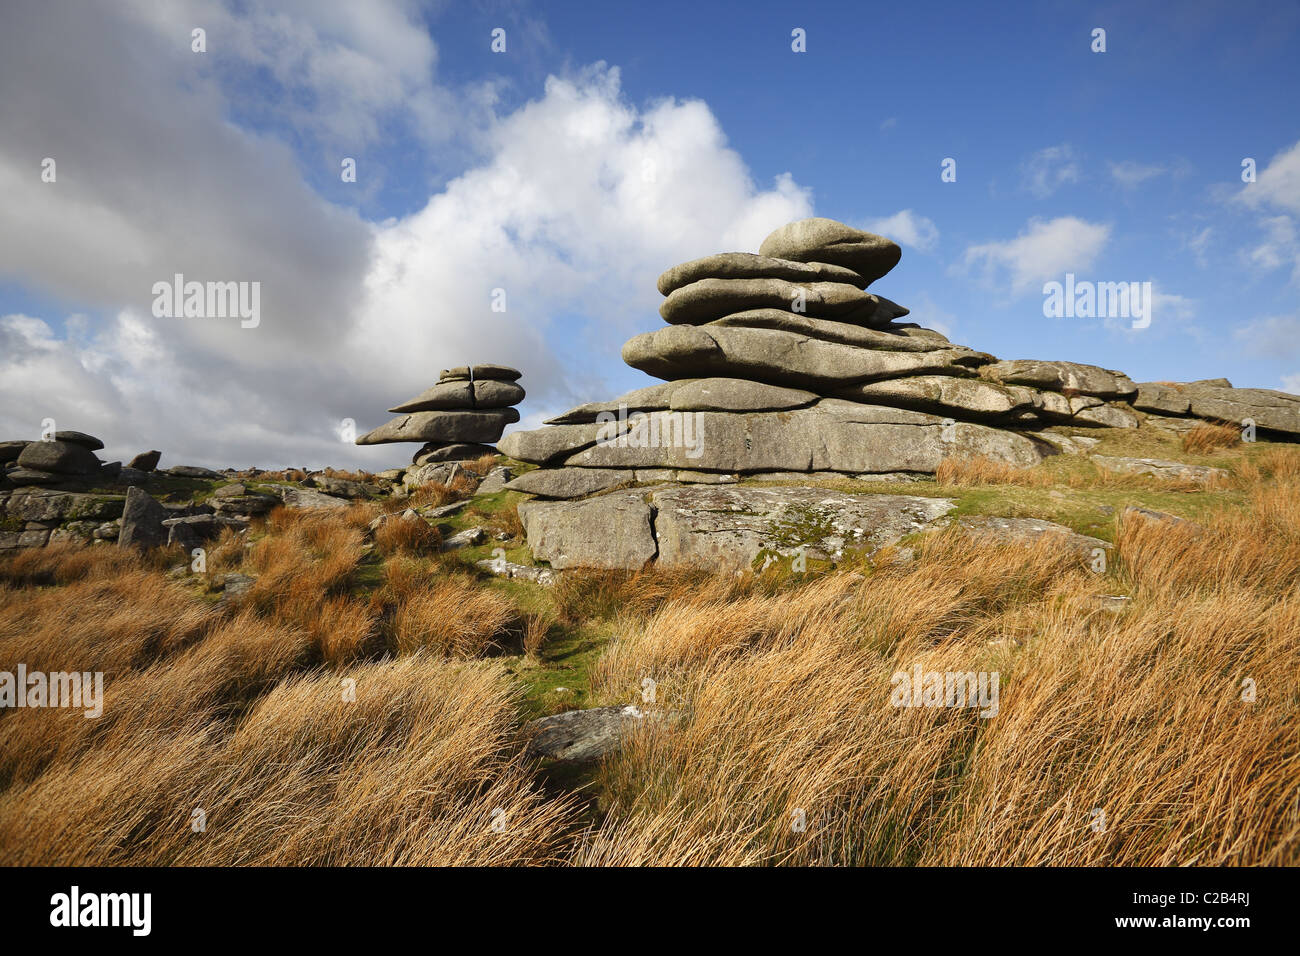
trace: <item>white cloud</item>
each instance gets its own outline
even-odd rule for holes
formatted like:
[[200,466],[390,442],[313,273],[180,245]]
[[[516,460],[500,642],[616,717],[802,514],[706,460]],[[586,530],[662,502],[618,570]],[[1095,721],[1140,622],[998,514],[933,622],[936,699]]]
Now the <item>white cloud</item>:
[[1156,164],[1145,165],[1129,160],[1108,163],[1112,178],[1123,188],[1132,189],[1140,185],[1147,180],[1166,173],[1166,167]]
[[1037,198],[1046,198],[1062,186],[1079,182],[1081,177],[1075,149],[1067,143],[1039,150],[1021,165],[1022,186]]
[[863,225],[862,228],[894,240],[903,246],[910,246],[923,251],[931,250],[939,239],[939,230],[933,221],[906,208],[886,218],[873,220]]
[[1300,283],[1300,238],[1293,214],[1300,213],[1300,141],[1274,156],[1267,166],[1258,170],[1255,183],[1246,184],[1233,197],[1234,201],[1262,213],[1257,223],[1264,234],[1261,241],[1240,253],[1245,262],[1254,267],[1268,271],[1286,267],[1291,267],[1291,281]]
[[1060,217],[1047,221],[1032,218],[1017,238],[972,245],[965,250],[960,265],[965,270],[977,269],[987,283],[1009,285],[1012,294],[1021,294],[1048,280],[1059,280],[1067,272],[1078,274],[1091,267],[1109,238],[1111,226],[1087,222],[1075,217]]
[[[667,100],[639,110],[622,98],[618,71],[599,64],[571,78],[551,78],[539,98],[473,132],[484,156],[408,217],[372,225],[326,201],[304,184],[295,155],[278,139],[232,124],[220,82],[192,62],[187,39],[179,53],[108,7],[92,6],[76,18],[30,18],[0,35],[0,193],[0,267],[23,285],[78,304],[90,319],[10,315],[0,321],[0,437],[32,437],[44,417],[103,437],[113,458],[159,447],[169,463],[390,466],[413,449],[358,448],[338,442],[338,423],[349,417],[365,430],[389,418],[383,409],[429,386],[442,366],[500,361],[524,369],[528,420],[580,400],[610,396],[605,376],[624,371],[617,353],[624,338],[657,323],[654,277],[671,263],[725,249],[754,251],[772,227],[812,214],[810,194],[785,175],[760,188],[703,102]],[[324,25],[340,14],[334,4],[311,4],[311,29],[288,17],[257,48],[272,58],[280,41],[311,83],[342,96],[317,119],[331,129],[368,133],[360,113],[400,99],[415,75],[403,65],[393,81],[361,82],[357,101],[348,101],[346,50],[320,61],[312,49],[338,42]],[[153,318],[151,284],[177,272],[196,279],[262,281],[262,324],[242,330],[236,321]],[[385,27],[358,48],[361,59],[377,59],[396,19],[383,16]],[[58,182],[40,183],[39,158],[47,148],[58,158]],[[396,59],[418,65],[433,55],[416,44]],[[492,312],[489,298],[496,287],[506,289],[508,312]],[[230,39],[209,28],[209,49]]]
[[1262,241],[1241,253],[1249,265],[1268,271],[1289,266],[1293,267],[1293,278],[1300,282],[1300,244],[1295,221],[1287,214],[1261,218],[1258,223],[1264,234]]
[[1297,143],[1276,154],[1264,168],[1257,170],[1256,183],[1246,184],[1237,195],[1239,201],[1253,208],[1264,206],[1277,206],[1300,215],[1300,140]]
[[1300,394],[1300,372],[1292,375],[1283,376],[1281,384],[1281,390],[1293,394]]

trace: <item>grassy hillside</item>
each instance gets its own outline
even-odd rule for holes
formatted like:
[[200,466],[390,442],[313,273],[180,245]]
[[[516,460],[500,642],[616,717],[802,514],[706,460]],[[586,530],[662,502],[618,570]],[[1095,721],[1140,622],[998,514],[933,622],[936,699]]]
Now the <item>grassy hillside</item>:
[[[33,864],[1006,864],[1247,865],[1300,863],[1300,684],[1300,447],[1189,442],[1144,429],[1142,433],[1096,430],[1101,454],[1170,458],[1229,469],[1210,486],[1113,475],[1074,455],[1022,472],[957,461],[924,483],[831,482],[843,490],[955,497],[959,513],[1043,517],[1115,543],[1104,575],[1054,547],[976,543],[948,531],[918,536],[911,561],[894,549],[798,575],[789,570],[565,572],[553,588],[492,577],[473,564],[501,549],[510,560],[530,564],[511,492],[483,496],[433,523],[392,520],[369,532],[377,515],[467,498],[468,488],[422,490],[414,499],[358,502],[338,512],[275,511],[244,537],[228,532],[209,548],[206,572],[190,573],[180,554],[59,545],[0,558],[0,669],[104,671],[103,717],[56,709],[0,710],[0,859]],[[601,765],[576,771],[527,758],[521,728],[527,719],[575,708],[636,701],[650,717]],[[969,709],[891,707],[891,674],[927,670],[999,673],[999,713],[985,720]],[[444,553],[442,539],[470,526],[488,531],[484,544]],[[1194,520],[1182,524],[1122,517],[1130,503]]]

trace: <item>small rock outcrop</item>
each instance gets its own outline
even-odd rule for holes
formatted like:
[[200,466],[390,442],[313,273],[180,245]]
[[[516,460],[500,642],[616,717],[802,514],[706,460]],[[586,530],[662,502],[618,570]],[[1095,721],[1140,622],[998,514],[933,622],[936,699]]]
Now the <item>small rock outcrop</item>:
[[0,443],[0,463],[3,467],[3,485],[10,487],[47,486],[66,487],[116,480],[121,467],[119,462],[107,465],[94,453],[104,448],[104,443],[96,437],[77,431],[59,431],[48,437],[33,441],[16,440]]
[[355,439],[358,445],[415,442],[423,443],[413,456],[412,463],[418,465],[467,460],[496,452],[492,444],[499,440],[506,425],[520,421],[516,406],[526,395],[518,381],[522,372],[502,365],[481,364],[443,370],[436,384],[420,394],[389,409],[400,416]]

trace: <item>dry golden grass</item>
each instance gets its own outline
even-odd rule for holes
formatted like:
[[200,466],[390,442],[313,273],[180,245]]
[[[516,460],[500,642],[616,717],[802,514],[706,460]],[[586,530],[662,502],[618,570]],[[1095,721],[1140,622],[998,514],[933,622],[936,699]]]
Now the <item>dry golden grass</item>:
[[462,467],[480,477],[487,475],[489,471],[497,465],[500,456],[491,453],[487,453],[475,459],[468,461],[462,463]]
[[426,587],[413,591],[396,610],[392,624],[397,652],[405,654],[424,647],[437,654],[461,657],[480,656],[502,646],[507,630],[519,624],[519,614],[513,603],[499,593],[480,587],[468,578],[457,576],[432,578]]
[[517,505],[513,504],[499,510],[488,516],[482,526],[486,532],[495,537],[502,534],[506,535],[508,540],[515,540],[524,539],[525,531],[517,509]]
[[1163,492],[1194,492],[1223,489],[1231,484],[1231,479],[1216,475],[1201,479],[1118,473],[1103,469],[1092,462],[1085,463],[1081,469],[1067,474],[1059,474],[1042,467],[1020,468],[978,456],[943,459],[936,470],[936,482],[943,486],[958,488],[1004,485],[1034,488],[1067,487],[1073,489],[1149,490]]
[[[386,558],[377,588],[358,589],[366,524],[386,505],[366,504],[326,514],[276,510],[253,546],[230,534],[209,547],[209,570],[256,575],[248,594],[214,605],[197,576],[171,581],[164,573],[176,556],[67,546],[0,558],[0,669],[104,671],[103,716],[58,709],[0,710],[0,859],[17,864],[241,865],[492,864],[1295,865],[1300,862],[1300,693],[1300,448],[1260,447],[1233,467],[1245,504],[1191,524],[1120,516],[1106,574],[1096,574],[1047,539],[1031,547],[974,542],[954,532],[927,536],[912,559],[810,574],[658,570],[568,573],[525,614],[511,592],[394,543],[376,543]],[[519,684],[486,657],[519,647],[535,666],[552,640],[600,619],[617,635],[591,667],[591,693],[599,702],[641,702],[649,717],[596,772],[601,813],[592,826],[573,800],[542,793],[521,748]],[[999,673],[998,713],[986,720],[969,708],[891,707],[891,675],[921,670]],[[945,484],[1042,483],[1044,471],[1002,472],[977,462],[946,465]],[[1138,488],[1138,478],[1083,477]],[[1130,597],[1121,611],[1102,601],[1108,594]],[[190,828],[196,808],[204,811],[205,831]]]
[[46,547],[20,550],[0,564],[0,583],[23,587],[67,584],[76,581],[109,578],[132,571],[163,568],[169,563],[168,556],[164,551],[144,551],[104,544],[92,545],[70,542],[57,542]]
[[1218,449],[1236,446],[1242,441],[1239,427],[1225,423],[1214,424],[1203,423],[1196,425],[1183,435],[1181,441],[1182,450],[1190,454],[1203,455],[1211,454]]
[[381,524],[374,534],[374,543],[377,550],[384,555],[432,555],[440,552],[442,545],[442,538],[439,530],[422,518],[407,519],[394,514]]
[[[610,647],[596,670],[605,697],[630,700],[646,676],[658,682],[654,717],[601,770],[611,817],[574,855],[579,864],[611,864],[1231,865],[1300,863],[1300,820],[1295,783],[1300,773],[1295,674],[1300,668],[1300,497],[1296,485],[1260,489],[1248,514],[1226,514],[1206,527],[1128,520],[1120,530],[1113,575],[1103,578],[1052,552],[1047,541],[1034,548],[962,546],[955,536],[941,536],[910,566],[891,566],[860,581],[838,573],[779,599],[675,600]],[[1000,675],[999,712],[987,721],[968,709],[890,707],[890,676],[918,665],[925,671],[997,671]],[[1132,607],[1120,613],[1103,610],[1095,598],[1128,589]],[[1242,699],[1247,677],[1259,690],[1254,703]]]
[[[572,838],[574,814],[571,801],[544,799],[531,780],[515,739],[516,703],[502,671],[480,665],[460,665],[418,656],[357,667],[345,675],[307,674],[280,683],[259,697],[238,725],[196,720],[128,731],[76,759],[56,763],[37,778],[0,793],[0,855],[13,864],[156,865],[506,865],[558,863]],[[348,681],[354,682],[355,700],[344,699]],[[202,811],[203,831],[195,832],[195,811]]]
[[944,458],[936,470],[935,479],[938,484],[956,486],[1011,485],[1038,487],[1054,483],[1057,479],[1040,469],[1017,467],[980,456]]

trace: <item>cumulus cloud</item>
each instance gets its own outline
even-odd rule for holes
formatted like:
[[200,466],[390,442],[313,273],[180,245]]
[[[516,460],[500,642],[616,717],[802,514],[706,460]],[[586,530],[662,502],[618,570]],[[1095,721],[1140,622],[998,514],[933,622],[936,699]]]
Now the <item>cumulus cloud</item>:
[[1038,198],[1047,198],[1063,185],[1077,183],[1081,178],[1076,152],[1068,143],[1041,149],[1030,156],[1021,166],[1022,187]]
[[[398,50],[391,74],[377,74],[387,37],[410,19],[407,3],[386,3],[372,35],[338,4],[308,4],[286,15],[262,13],[276,29],[256,39],[223,33],[225,6],[198,2],[140,32],[143,3],[128,14],[93,4],[70,18],[43,17],[21,5],[0,36],[0,191],[0,267],[21,284],[73,303],[88,319],[9,314],[0,323],[0,434],[31,437],[44,417],[103,436],[113,457],[159,447],[172,463],[388,466],[404,449],[358,448],[338,442],[339,421],[352,417],[361,431],[386,420],[385,407],[430,385],[442,366],[502,361],[525,369],[526,418],[609,392],[594,367],[618,370],[617,347],[658,306],[652,278],[667,264],[724,249],[753,251],[772,227],[813,213],[810,195],[787,175],[757,185],[704,102],[665,100],[639,109],[624,101],[617,70],[600,64],[568,77],[552,77],[537,98],[475,130],[477,160],[409,216],[374,224],[326,200],[304,181],[300,156],[267,129],[232,122],[219,57],[196,68],[188,47],[190,15],[210,24],[209,51],[221,36],[241,51],[235,66],[286,50],[284,80],[340,96],[312,124],[369,135],[363,116],[409,96],[435,110],[440,96],[420,84],[436,48],[416,41]],[[262,322],[255,330],[221,319],[156,319],[150,312],[152,284],[180,272],[188,279],[262,282]],[[57,183],[40,182],[40,158],[57,157]],[[493,311],[494,290],[504,290],[505,312]],[[354,53],[336,47],[359,31]]]
[[1245,185],[1237,195],[1239,201],[1252,208],[1267,207],[1279,207],[1300,215],[1300,140],[1298,142],[1276,154],[1265,167],[1257,171],[1256,182]]
[[1300,141],[1274,156],[1266,166],[1257,171],[1256,182],[1247,184],[1233,196],[1233,201],[1260,213],[1257,223],[1263,235],[1257,243],[1241,252],[1244,261],[1254,267],[1267,271],[1290,267],[1292,282],[1300,282],[1300,239],[1294,214],[1300,214]]
[[1071,215],[1050,220],[1031,219],[1024,230],[1016,238],[971,245],[965,251],[958,268],[977,273],[988,283],[1008,286],[1013,294],[1021,294],[1048,280],[1059,280],[1067,272],[1078,274],[1091,267],[1110,237],[1110,225],[1087,222]]
[[906,208],[886,218],[872,220],[861,227],[864,229],[891,238],[903,246],[910,246],[923,251],[931,250],[939,239],[939,230],[933,221]]

